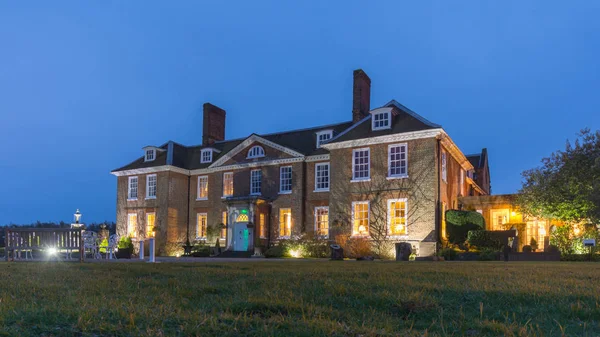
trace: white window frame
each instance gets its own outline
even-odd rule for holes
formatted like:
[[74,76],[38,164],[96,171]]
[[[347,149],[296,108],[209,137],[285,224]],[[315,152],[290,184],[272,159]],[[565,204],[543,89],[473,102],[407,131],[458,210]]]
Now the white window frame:
[[[202,150],[201,151],[201,158],[200,162],[203,163],[208,163],[212,162],[213,153],[212,149],[204,149]],[[205,158],[205,156],[207,153],[207,158]]]
[[[262,170],[258,169],[256,170],[251,170],[250,175],[250,195],[261,195],[262,191]],[[253,185],[253,179],[255,178],[255,173],[258,172],[258,176],[257,174],[256,176],[258,179],[257,185],[258,189],[258,191],[256,191]]]
[[[329,236],[329,207],[327,206],[319,206],[314,208],[314,213],[315,235],[316,235],[322,238],[327,239]],[[327,212],[328,219],[327,226],[327,234],[323,235],[319,234],[319,229],[318,212],[321,210],[326,210]]]
[[[370,181],[370,168],[371,164],[370,157],[370,148],[361,148],[357,149],[353,149],[352,160],[352,177],[351,182]],[[356,155],[358,152],[362,152],[364,151],[368,152],[367,153],[368,164],[367,167],[367,177],[355,177],[356,171],[355,172],[356,167]]]
[[[278,234],[278,238],[281,239],[290,239],[292,234],[292,225],[293,227],[292,218],[292,211],[291,207],[282,207],[279,209],[279,213]],[[286,219],[282,219],[281,214],[282,216],[282,210],[289,210],[289,235],[281,235],[281,228],[282,222]],[[284,222],[285,229],[287,229],[287,223]]]
[[[127,200],[129,201],[133,201],[137,200],[139,192],[139,181],[138,176],[132,176],[128,177],[128,185]],[[135,178],[135,196],[132,195],[132,182]]]
[[[372,122],[372,129],[373,131],[389,129],[391,128],[391,111],[387,111],[383,112],[373,113],[371,118]],[[376,126],[376,116],[382,116],[380,115],[384,115],[387,120],[388,121],[387,126]]]
[[[330,180],[331,182],[330,173],[330,164],[331,163],[328,162],[324,163],[316,163],[314,173],[315,171],[315,187],[314,192],[328,192],[330,189]],[[317,168],[327,166],[326,173],[327,171],[327,187],[319,187],[319,173],[318,175],[319,169]],[[325,182],[321,181],[320,183],[322,184]]]
[[[333,130],[325,130],[317,132],[316,133],[316,148],[320,148],[322,144],[328,141],[333,138]],[[321,140],[321,136],[325,136],[327,135],[326,139]]]
[[[392,144],[388,146],[388,179],[408,178],[408,148],[407,143],[399,143],[397,144]],[[392,157],[391,159],[392,153],[391,154],[392,148],[396,148],[397,147],[401,148],[404,147],[404,152],[405,156],[405,160],[399,159],[400,163],[404,162],[405,173],[403,175],[402,173],[392,174]]]
[[[137,231],[138,233],[137,226],[138,228],[137,223],[138,223],[137,218],[137,213],[128,213],[127,216],[127,235],[134,238],[137,237]],[[135,218],[135,221],[132,221],[132,217]]]
[[[280,175],[280,179],[279,186],[280,184],[279,194],[291,194],[292,192],[292,166],[281,166],[279,171]],[[284,185],[284,173],[283,171],[289,169],[289,190],[285,190],[283,189]],[[285,185],[287,185],[286,181]]]
[[247,156],[247,159],[258,158],[265,157],[265,152],[263,147],[258,145],[256,145],[249,149]]
[[[356,202],[352,202],[352,213],[351,211],[352,217],[352,236],[357,237],[370,237],[370,202],[368,201],[354,201]],[[365,234],[356,233],[354,232],[355,222],[355,205],[357,204],[367,204],[367,230],[368,234],[364,235]]]
[[[208,200],[208,187],[209,189],[208,182],[208,176],[206,175],[202,175],[204,176],[198,176],[197,179],[197,199],[195,200]],[[206,185],[206,195],[205,197],[201,197],[201,181],[204,181]]]
[[[223,175],[223,198],[233,196],[234,191],[233,180],[233,172],[224,172]],[[226,181],[229,181],[231,185],[231,194],[226,194]],[[226,177],[227,176],[230,178],[226,179]]]
[[[196,240],[200,240],[205,241],[207,238],[207,233],[206,233],[208,229],[208,220],[207,213],[203,212],[201,213],[197,213],[196,218]],[[199,229],[201,228],[200,223],[200,218],[203,216],[206,222],[206,227],[205,231],[204,236],[200,236]]]
[[[408,236],[408,199],[406,198],[398,198],[396,199],[388,199],[387,202],[387,234],[392,238],[403,238]],[[390,210],[392,202],[404,202],[405,204],[405,234],[392,234],[391,225],[391,221]]]
[[146,150],[145,151],[144,160],[145,162],[154,161],[156,158],[156,149],[148,149]]
[[442,149],[441,158],[441,168],[442,172],[441,173],[443,182],[447,183],[447,153],[443,150]]
[[[146,175],[146,199],[156,199],[157,189],[157,174],[148,174],[150,175]],[[154,178],[154,193],[152,196],[150,192],[151,191],[150,180],[150,178]]]
[[145,236],[146,238],[155,237],[155,232],[156,231],[152,230],[152,234],[150,234],[148,230],[150,226],[149,225],[149,220],[150,216],[153,216],[154,217],[154,221],[152,225],[152,229],[153,229],[156,227],[156,213],[154,212],[149,212],[147,213],[146,214],[145,232]]

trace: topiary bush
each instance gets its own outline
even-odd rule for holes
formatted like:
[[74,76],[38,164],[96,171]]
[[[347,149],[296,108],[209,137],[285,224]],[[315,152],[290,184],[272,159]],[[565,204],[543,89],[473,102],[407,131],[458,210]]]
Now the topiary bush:
[[528,245],[524,245],[526,246],[523,246],[522,251],[525,253],[531,253],[532,251],[532,246]]
[[445,212],[446,226],[446,233],[449,242],[455,244],[462,244],[467,240],[468,232],[474,230],[483,230],[485,227],[485,221],[482,215],[475,211],[468,211],[450,210]]
[[443,257],[444,257],[445,260],[454,260],[456,259],[458,254],[457,251],[452,248],[445,248],[441,250],[439,255]]
[[202,244],[198,244],[193,246],[191,256],[194,257],[209,257],[210,255],[210,248],[208,245]]
[[469,231],[467,240],[470,245],[478,247],[480,249],[490,248],[491,249],[498,250],[502,247],[502,243],[495,237],[493,235],[490,231],[482,230],[475,230],[473,231]]
[[264,256],[267,258],[281,258],[289,256],[288,248],[284,245],[283,244],[279,244],[270,248],[265,251]]

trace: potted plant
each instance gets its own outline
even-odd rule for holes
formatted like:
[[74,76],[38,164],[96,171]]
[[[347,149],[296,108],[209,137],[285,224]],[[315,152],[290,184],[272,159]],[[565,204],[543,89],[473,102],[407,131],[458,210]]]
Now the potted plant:
[[128,237],[123,237],[119,240],[118,245],[118,249],[116,253],[116,257],[119,259],[123,258],[130,259],[133,252],[134,247],[131,238],[127,236]]
[[530,241],[530,245],[533,252],[535,252],[538,248],[538,244],[536,240],[532,237]]

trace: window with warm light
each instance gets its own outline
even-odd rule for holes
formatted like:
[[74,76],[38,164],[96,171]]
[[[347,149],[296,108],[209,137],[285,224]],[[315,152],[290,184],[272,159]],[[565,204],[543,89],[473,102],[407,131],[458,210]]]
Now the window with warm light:
[[151,174],[146,176],[146,189],[147,193],[146,198],[148,199],[152,199],[156,198],[157,184],[157,175],[155,174]]
[[493,209],[491,210],[490,210],[492,221],[492,226],[491,230],[498,231],[502,230],[506,230],[509,228],[505,228],[504,224],[509,223],[510,219],[510,213],[509,209]]
[[233,172],[226,172],[224,173],[223,174],[223,195],[224,197],[228,197],[233,195]]
[[249,218],[247,214],[241,214],[236,218],[236,222],[249,222]]
[[130,213],[128,214],[127,227],[127,232],[128,236],[133,238],[137,237],[137,214],[135,213]]
[[208,198],[208,176],[200,176],[198,177],[197,188],[197,200],[207,200]]
[[257,146],[253,146],[248,152],[247,159],[257,158],[264,157],[265,155],[265,153],[263,147],[256,145]]
[[147,238],[154,237],[155,235],[155,213],[147,213],[146,216],[146,236]]
[[128,200],[137,200],[138,192],[138,176],[128,177]]
[[460,172],[460,187],[461,195],[465,196],[465,186],[464,184],[465,172],[461,167]]
[[352,181],[369,180],[370,178],[370,148],[363,148],[361,149],[357,149],[353,150],[353,157],[352,168],[353,174]]
[[322,207],[315,207],[315,230],[316,234],[324,238],[327,238],[329,233],[329,225],[328,214],[329,208],[326,206]]
[[284,167],[280,167],[280,193],[285,193],[283,194],[291,193],[292,189],[292,166],[282,166]]
[[352,212],[353,226],[352,235],[363,236],[369,236],[369,204],[368,200],[363,202],[352,202]]
[[260,213],[259,216],[259,229],[260,237],[262,238],[266,238],[267,236],[267,230],[266,226],[265,215],[264,213]]
[[261,189],[262,171],[260,170],[252,170],[251,173],[251,179],[250,184],[251,190],[250,188],[251,195],[260,195],[261,193]]
[[318,192],[325,191],[329,191],[329,183],[330,167],[329,163],[320,163],[315,165],[315,191]]
[[222,224],[226,226],[223,226],[220,231],[220,237],[221,239],[225,239],[226,237],[227,227],[226,227],[228,224],[228,218],[227,211],[223,211],[222,214]]
[[197,240],[198,239],[205,240],[207,237],[207,213],[197,213],[196,235]]
[[279,218],[280,226],[279,237],[282,238],[289,238],[291,235],[291,229],[292,223],[291,214],[291,209],[289,208],[281,208],[280,211]]
[[392,236],[398,236],[407,234],[407,199],[392,199],[388,201],[388,234]]
[[443,202],[441,208],[441,234],[442,238],[446,239],[446,211],[447,207],[445,202]]

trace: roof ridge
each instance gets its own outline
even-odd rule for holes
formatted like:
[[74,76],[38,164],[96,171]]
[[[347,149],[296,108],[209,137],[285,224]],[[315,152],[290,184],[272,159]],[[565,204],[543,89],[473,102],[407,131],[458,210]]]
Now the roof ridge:
[[417,119],[427,125],[433,127],[441,128],[442,126],[438,124],[432,122],[427,119],[419,114],[415,112],[398,102],[394,99],[392,99],[392,100],[383,106],[384,107],[391,105],[392,105],[407,113],[413,117]]
[[334,141],[338,138],[342,136],[352,130],[357,126],[361,124],[365,121],[371,118],[372,115],[370,114],[364,117],[364,118],[357,122],[352,125],[335,136],[327,141],[327,143],[330,143]]

